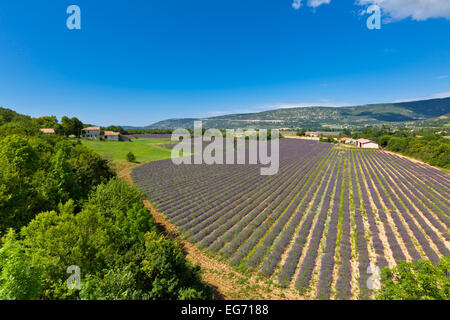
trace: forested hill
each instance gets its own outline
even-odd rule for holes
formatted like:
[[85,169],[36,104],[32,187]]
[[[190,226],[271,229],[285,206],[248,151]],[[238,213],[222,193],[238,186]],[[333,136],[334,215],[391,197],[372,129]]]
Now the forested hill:
[[24,121],[31,120],[31,117],[25,115],[19,114],[13,110],[0,107],[0,126],[7,123],[12,122]]
[[422,121],[417,121],[417,126],[421,127],[438,128],[446,129],[450,127],[450,113],[431,119],[424,120]]
[[[378,104],[344,107],[304,107],[298,108],[280,109],[256,113],[242,114],[234,114],[201,119],[204,127],[215,128],[308,128],[314,129],[329,128],[338,128],[346,126],[354,127],[377,124],[381,122],[407,122],[421,120],[425,120],[441,116],[450,112],[450,96],[449,98],[435,99],[406,102]],[[159,129],[192,128],[194,119],[170,119],[145,127],[151,129]]]

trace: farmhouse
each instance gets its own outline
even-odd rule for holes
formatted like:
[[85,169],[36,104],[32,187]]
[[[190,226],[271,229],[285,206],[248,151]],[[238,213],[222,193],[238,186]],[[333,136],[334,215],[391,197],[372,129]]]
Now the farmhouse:
[[120,141],[120,133],[111,131],[105,131],[103,135],[104,136],[104,140],[113,141]]
[[43,128],[39,130],[41,131],[41,132],[45,134],[55,134],[55,130],[52,128]]
[[367,139],[359,139],[357,140],[356,141],[356,146],[360,148],[373,149],[379,149],[379,145],[375,142]]
[[102,132],[100,127],[99,126],[95,127],[88,127],[81,130],[85,132],[84,133],[83,137],[86,138],[93,139],[97,139],[101,136]]
[[88,127],[83,129],[84,133],[82,137],[82,138],[91,140],[95,140],[102,139],[106,141],[129,141],[129,138],[122,136],[119,132],[109,131],[102,131],[100,126],[95,126],[93,127]]
[[341,143],[350,144],[355,144],[355,140],[351,138],[345,137],[341,138],[340,141]]

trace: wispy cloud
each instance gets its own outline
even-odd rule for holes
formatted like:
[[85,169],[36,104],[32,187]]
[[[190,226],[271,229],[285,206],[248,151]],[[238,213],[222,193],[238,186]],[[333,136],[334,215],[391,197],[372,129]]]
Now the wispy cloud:
[[[328,4],[332,1],[330,0],[308,0],[307,2],[307,6],[314,8],[316,8],[322,5],[323,4]],[[295,10],[299,10],[302,5],[302,0],[293,0],[292,6]]]
[[441,75],[443,76],[439,76],[436,78],[440,80],[449,78],[449,76],[447,75]]
[[413,101],[424,100],[433,99],[446,98],[450,97],[450,91],[448,92],[442,92],[433,94],[428,96],[422,97],[413,98],[405,99],[401,99],[393,101],[394,103],[403,102],[408,102]]
[[450,91],[448,92],[437,93],[433,95],[432,96],[431,98],[445,98],[450,97]]
[[450,0],[357,0],[357,5],[366,6],[374,4],[378,5],[382,10],[383,14],[389,16],[391,21],[397,21],[409,18],[414,20],[421,21],[431,18],[443,18],[450,19]]
[[323,4],[328,4],[332,1],[330,0],[308,0],[308,6],[315,8],[321,6]]
[[[375,4],[381,8],[383,13],[385,22],[392,22],[410,18],[414,20],[421,21],[433,18],[441,18],[450,19],[450,0],[355,0],[355,4],[359,6],[364,6],[366,7]],[[332,0],[308,0],[306,5],[313,8],[316,8],[324,4],[330,4]],[[299,10],[302,5],[302,0],[293,0],[292,6],[295,10]],[[366,14],[365,10],[360,10],[360,14],[362,15]]]

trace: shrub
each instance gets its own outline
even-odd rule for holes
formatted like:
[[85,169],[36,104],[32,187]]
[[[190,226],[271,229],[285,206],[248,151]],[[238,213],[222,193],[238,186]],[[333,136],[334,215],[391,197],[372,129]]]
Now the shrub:
[[450,258],[445,257],[436,265],[427,260],[421,260],[415,263],[401,261],[395,268],[391,269],[386,268],[382,270],[381,289],[375,294],[378,300],[450,300]]
[[43,288],[41,269],[31,266],[29,257],[26,253],[21,243],[16,238],[16,234],[11,228],[7,235],[5,243],[0,250],[0,300],[10,300],[14,299],[27,300],[35,300],[40,298]]
[[9,227],[18,230],[24,226],[38,213],[57,209],[59,202],[64,203],[71,199],[78,203],[87,198],[92,188],[115,175],[108,165],[107,161],[92,151],[78,143],[66,139],[62,137],[46,135],[42,137],[32,136],[11,135],[6,137],[0,137],[0,231],[5,232]]
[[[0,261],[0,274],[2,267],[2,262],[15,263],[10,257],[17,256],[21,259],[8,270],[16,272],[13,276],[21,282],[10,286],[17,292],[29,292],[21,289],[31,286],[35,287],[37,293],[30,296],[8,294],[11,299],[18,297],[28,299],[41,297],[45,299],[196,299],[212,298],[212,291],[201,282],[198,276],[199,268],[191,266],[186,260],[181,248],[177,242],[165,237],[158,232],[155,223],[147,209],[143,206],[141,197],[138,191],[121,180],[113,179],[108,183],[99,185],[79,213],[75,214],[73,201],[69,201],[64,205],[60,205],[57,211],[50,211],[39,214],[20,232],[23,240],[17,241],[13,246],[7,244],[16,238],[8,236],[7,241],[0,253]],[[66,285],[67,275],[66,270],[69,265],[78,265],[82,271],[81,291],[69,290]],[[34,275],[33,270],[39,270],[40,274]],[[36,281],[42,278],[42,283]],[[0,276],[0,290],[2,284]]]
[[136,158],[134,154],[132,152],[128,152],[126,156],[127,161],[130,162],[135,162]]

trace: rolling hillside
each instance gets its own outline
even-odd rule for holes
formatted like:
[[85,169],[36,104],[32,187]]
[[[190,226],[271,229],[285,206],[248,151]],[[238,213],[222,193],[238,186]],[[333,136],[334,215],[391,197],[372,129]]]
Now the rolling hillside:
[[[307,107],[272,110],[258,113],[240,114],[235,114],[201,119],[204,127],[215,128],[296,128],[300,127],[313,129],[354,127],[367,125],[378,124],[381,122],[408,122],[435,118],[446,114],[450,112],[450,97],[447,98],[395,103],[378,104],[344,107]],[[151,129],[159,129],[192,128],[194,119],[170,119],[145,127]]]

